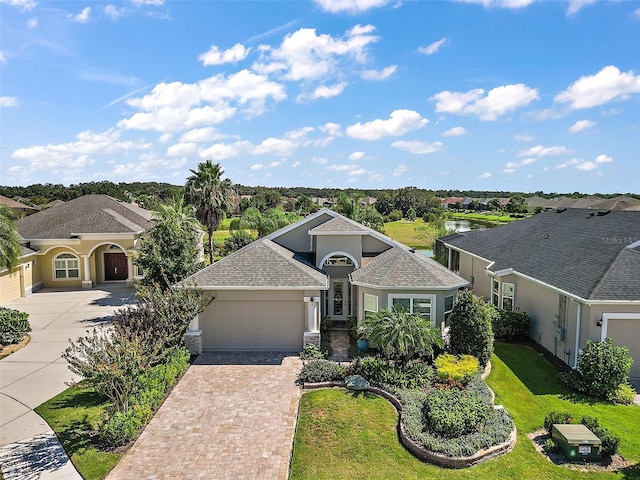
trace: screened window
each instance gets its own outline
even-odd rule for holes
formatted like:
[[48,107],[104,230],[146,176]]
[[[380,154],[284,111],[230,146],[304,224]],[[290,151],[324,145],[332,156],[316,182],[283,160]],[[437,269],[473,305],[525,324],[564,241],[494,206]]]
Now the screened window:
[[445,322],[447,322],[451,313],[452,312],[455,298],[453,294],[444,298],[444,312]]
[[374,313],[378,312],[378,297],[374,295],[367,294],[365,293],[363,297],[363,304],[365,313],[368,312],[374,312]]
[[54,260],[54,279],[71,279],[80,277],[79,270],[79,261],[77,257],[68,253],[64,253],[57,256]]
[[500,293],[500,284],[497,280],[493,280],[492,299],[492,304],[497,307],[499,307]]
[[502,282],[502,308],[506,310],[513,310],[515,285],[511,283],[506,283]]

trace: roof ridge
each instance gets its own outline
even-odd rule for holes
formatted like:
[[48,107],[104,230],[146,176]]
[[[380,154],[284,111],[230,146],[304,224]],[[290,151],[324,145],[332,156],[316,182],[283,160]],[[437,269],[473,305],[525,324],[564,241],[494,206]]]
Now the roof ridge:
[[[290,264],[307,277],[313,280],[313,277],[306,269],[301,267],[307,266],[294,258],[295,253],[287,248],[271,240],[267,239],[269,243],[264,242],[267,247],[271,249],[278,254]],[[283,255],[276,250],[283,250],[290,253],[292,255]],[[325,276],[327,274],[318,272],[320,274]]]

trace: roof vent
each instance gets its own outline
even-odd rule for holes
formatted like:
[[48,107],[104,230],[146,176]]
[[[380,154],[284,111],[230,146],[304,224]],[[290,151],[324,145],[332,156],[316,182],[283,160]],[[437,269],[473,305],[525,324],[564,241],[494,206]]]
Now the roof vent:
[[567,210],[567,208],[563,207],[559,208],[556,211],[556,213],[561,213]]
[[587,219],[591,218],[591,217],[595,216],[595,213],[593,212],[589,212]]
[[415,253],[416,251],[416,250],[412,248],[410,249],[409,250],[410,253]]
[[612,211],[610,210],[606,210],[602,211],[599,211],[597,212],[597,216],[604,216],[610,213]]

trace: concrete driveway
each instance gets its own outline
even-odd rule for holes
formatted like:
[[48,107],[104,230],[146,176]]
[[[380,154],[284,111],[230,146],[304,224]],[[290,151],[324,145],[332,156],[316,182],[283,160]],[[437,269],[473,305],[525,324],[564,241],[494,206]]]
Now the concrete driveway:
[[46,289],[12,302],[7,307],[29,313],[29,320],[32,328],[31,341],[27,346],[0,361],[0,463],[5,479],[81,478],[64,453],[55,435],[46,422],[32,409],[68,388],[65,382],[77,380],[69,370],[61,355],[69,344],[68,340],[85,335],[92,327],[109,321],[116,309],[134,301],[134,290],[119,283],[101,285],[95,289],[58,291]]
[[300,391],[294,382],[302,364],[296,354],[276,353],[245,353],[202,354],[179,382],[131,449],[108,476],[106,480],[152,479],[255,479],[266,480],[287,479]]

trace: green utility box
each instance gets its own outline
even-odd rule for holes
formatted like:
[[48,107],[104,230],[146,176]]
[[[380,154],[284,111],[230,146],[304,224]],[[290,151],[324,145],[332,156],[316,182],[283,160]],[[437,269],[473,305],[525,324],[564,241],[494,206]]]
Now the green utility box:
[[552,438],[570,462],[595,461],[599,461],[603,458],[600,453],[601,445],[601,440],[584,425],[580,424],[554,424],[552,427]]

